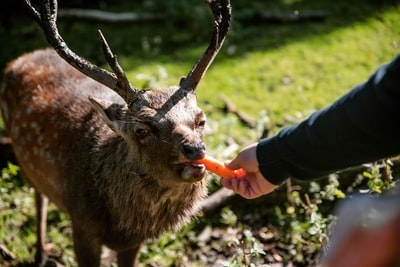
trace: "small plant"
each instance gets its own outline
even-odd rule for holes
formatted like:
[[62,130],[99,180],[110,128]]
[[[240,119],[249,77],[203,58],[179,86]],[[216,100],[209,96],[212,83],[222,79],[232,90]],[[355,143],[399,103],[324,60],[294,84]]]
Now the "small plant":
[[362,173],[363,177],[368,179],[367,181],[367,185],[370,193],[377,193],[379,194],[390,189],[394,187],[393,178],[391,172],[391,160],[381,160],[383,161],[375,162],[370,164],[366,164],[367,170]]
[[220,261],[221,266],[233,267],[246,266],[244,267],[261,266],[265,266],[259,264],[255,265],[255,261],[264,255],[265,255],[264,247],[262,243],[254,236],[251,230],[247,228],[243,229],[243,226],[239,223],[238,225],[238,218],[234,212],[228,207],[224,207],[221,212],[221,217],[220,221],[224,224],[231,227],[235,227],[239,229],[238,231],[228,243],[227,241],[227,247],[233,251],[233,254],[229,260],[224,261]]
[[328,182],[322,189],[317,182],[311,182],[307,193],[301,193],[300,188],[294,187],[289,180],[287,186],[287,203],[283,206],[275,206],[275,213],[279,221],[278,227],[282,233],[281,240],[287,245],[288,251],[285,261],[292,261],[299,264],[312,261],[321,251],[321,247],[326,243],[330,228],[336,218],[332,215],[323,213],[320,209],[321,206],[328,206],[330,201],[332,207],[335,200],[345,197],[343,192],[339,189],[339,183],[336,175],[330,175]]
[[[32,245],[34,241],[34,234],[29,229],[34,226],[32,207],[34,205],[32,195],[33,191],[29,188],[19,176],[19,167],[11,163],[8,163],[7,167],[1,170],[0,191],[0,244],[8,249],[15,257],[8,257],[8,261],[12,262],[18,258],[28,258],[31,256],[30,245]],[[1,259],[0,257],[0,265],[2,265]]]
[[229,243],[228,242],[228,247],[233,247],[235,252],[231,258],[228,261],[222,262],[222,265],[228,267],[239,267],[268,266],[266,265],[261,265],[254,263],[255,260],[261,257],[266,254],[263,248],[263,244],[255,237],[250,229],[244,229],[238,237],[234,239]]
[[[0,266],[15,266],[12,264],[28,264],[34,260],[36,236],[34,231],[36,219],[34,197],[34,189],[25,182],[19,174],[20,170],[19,166],[9,163],[7,167],[1,170],[0,185],[0,244],[9,250],[14,257],[10,257],[0,258]],[[54,242],[54,245],[51,254],[55,257],[60,257],[60,261],[67,266],[74,266],[74,257],[72,253],[72,245],[70,224],[66,214],[58,211],[54,204],[50,203],[48,215],[48,223],[52,225],[49,229],[48,238]]]
[[[333,225],[336,221],[336,218],[332,211],[337,201],[346,197],[346,193],[342,191],[337,174],[333,174],[328,177],[327,182],[324,186],[317,182],[309,182],[308,193],[302,193],[301,188],[292,185],[290,181],[287,184],[287,202],[282,206],[275,206],[275,213],[279,221],[278,226],[282,232],[281,241],[285,243],[289,249],[285,260],[294,262],[300,264],[304,262],[310,262],[310,258],[317,259],[316,255],[320,254],[325,245],[328,241],[328,236]],[[394,186],[393,178],[391,174],[391,161],[387,160],[364,165],[366,169],[360,170],[359,179],[351,186],[347,190],[347,194],[357,191],[370,194],[380,194]],[[362,187],[361,184],[367,185]]]

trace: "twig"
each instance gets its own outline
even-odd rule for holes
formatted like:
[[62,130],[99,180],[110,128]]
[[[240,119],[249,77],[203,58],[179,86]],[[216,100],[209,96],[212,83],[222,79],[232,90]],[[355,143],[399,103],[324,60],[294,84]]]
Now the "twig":
[[222,188],[212,194],[207,198],[201,202],[198,209],[204,212],[208,212],[211,211],[215,209],[221,205],[230,198],[236,194],[232,191],[225,188]]
[[0,252],[1,258],[7,261],[12,260],[18,259],[17,258],[14,253],[11,252],[4,244],[0,243]]
[[144,21],[156,21],[166,19],[165,15],[157,14],[144,13],[138,14],[140,13],[126,12],[120,13],[108,12],[99,10],[91,9],[76,9],[70,8],[72,9],[60,9],[57,15],[61,18],[78,18],[83,19],[94,20],[113,23],[118,22]]
[[222,95],[220,96],[224,103],[223,111],[226,113],[231,113],[237,116],[240,121],[247,126],[251,128],[253,128],[256,126],[256,122],[247,115],[241,111],[237,109],[234,105],[226,96]]

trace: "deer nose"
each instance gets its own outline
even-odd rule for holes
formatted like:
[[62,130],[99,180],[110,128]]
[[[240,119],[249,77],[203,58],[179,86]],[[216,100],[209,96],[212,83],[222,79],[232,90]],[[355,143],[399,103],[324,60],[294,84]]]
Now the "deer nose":
[[186,158],[192,161],[198,160],[204,157],[205,155],[206,150],[204,141],[199,143],[194,143],[196,144],[189,143],[183,144],[182,150]]

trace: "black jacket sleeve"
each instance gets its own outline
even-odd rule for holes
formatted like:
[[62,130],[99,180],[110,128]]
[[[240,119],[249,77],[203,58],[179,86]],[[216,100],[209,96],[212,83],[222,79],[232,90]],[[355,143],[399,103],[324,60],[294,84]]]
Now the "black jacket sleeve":
[[345,168],[400,154],[400,54],[391,63],[382,66],[365,82],[355,87],[328,107],[314,113],[307,119],[295,126],[284,128],[275,136],[260,140],[257,146],[257,157],[261,173],[273,184],[280,184],[288,178],[303,180],[311,180]]

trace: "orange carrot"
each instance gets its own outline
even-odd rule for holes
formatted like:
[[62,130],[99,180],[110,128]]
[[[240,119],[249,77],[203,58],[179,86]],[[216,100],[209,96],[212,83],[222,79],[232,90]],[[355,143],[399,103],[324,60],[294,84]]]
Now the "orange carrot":
[[194,163],[199,164],[204,164],[207,170],[223,178],[228,179],[239,178],[245,175],[245,171],[244,169],[240,169],[234,170],[227,168],[224,163],[211,157],[206,155],[204,158],[194,162]]

